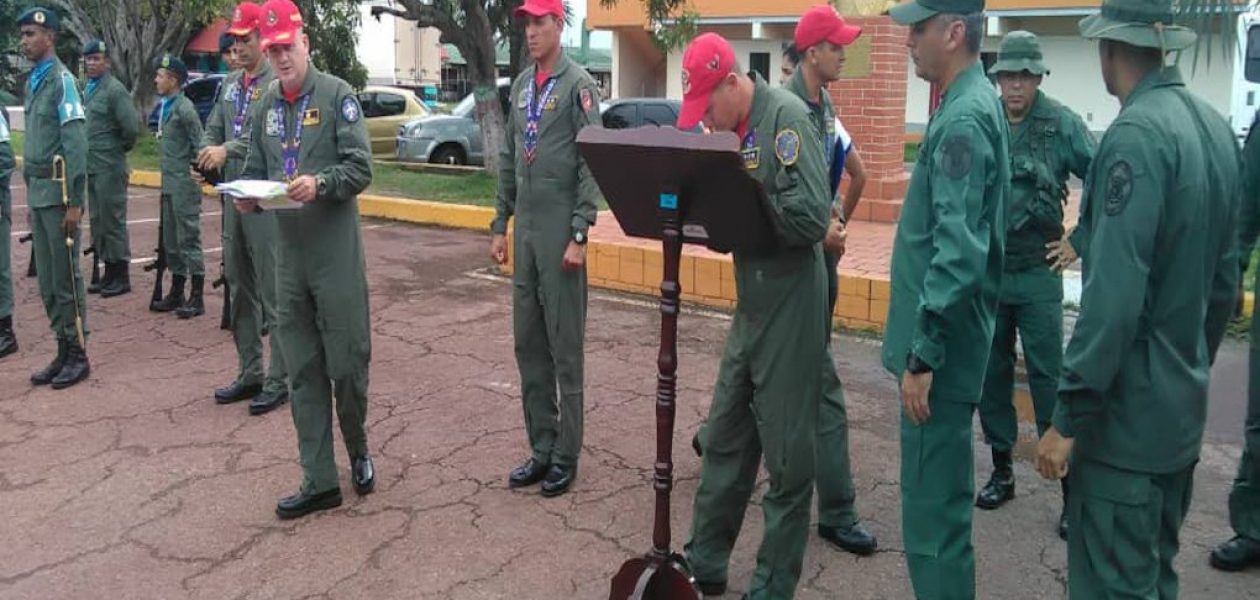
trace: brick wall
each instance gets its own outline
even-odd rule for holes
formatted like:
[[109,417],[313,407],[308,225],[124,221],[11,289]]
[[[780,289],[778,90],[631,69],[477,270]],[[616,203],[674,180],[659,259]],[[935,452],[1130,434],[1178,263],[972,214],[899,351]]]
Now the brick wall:
[[868,181],[854,219],[895,222],[899,216],[901,203],[908,184],[908,177],[904,168],[904,126],[908,60],[905,46],[906,28],[897,25],[888,17],[849,17],[845,19],[863,27],[863,36],[871,39],[870,68],[866,77],[843,78],[831,84],[829,90],[840,119],[852,136],[861,155],[868,174]]

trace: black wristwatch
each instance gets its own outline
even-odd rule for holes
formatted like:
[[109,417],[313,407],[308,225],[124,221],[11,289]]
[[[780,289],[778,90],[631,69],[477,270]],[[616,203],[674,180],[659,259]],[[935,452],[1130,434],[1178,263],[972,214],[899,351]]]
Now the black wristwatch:
[[316,194],[318,198],[326,197],[327,187],[326,178],[322,175],[316,175],[316,185],[317,189]]
[[585,231],[577,230],[573,232],[572,238],[573,242],[579,245],[585,245],[588,239]]
[[907,358],[906,370],[910,373],[916,375],[930,372],[933,370],[932,367],[923,361],[913,352],[909,352]]

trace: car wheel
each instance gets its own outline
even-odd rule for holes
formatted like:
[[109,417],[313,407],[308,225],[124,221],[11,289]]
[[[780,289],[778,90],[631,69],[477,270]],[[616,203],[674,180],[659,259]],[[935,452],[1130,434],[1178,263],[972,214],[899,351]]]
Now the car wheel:
[[462,165],[466,165],[466,158],[464,152],[459,146],[452,144],[448,144],[440,147],[434,152],[429,161],[435,164]]

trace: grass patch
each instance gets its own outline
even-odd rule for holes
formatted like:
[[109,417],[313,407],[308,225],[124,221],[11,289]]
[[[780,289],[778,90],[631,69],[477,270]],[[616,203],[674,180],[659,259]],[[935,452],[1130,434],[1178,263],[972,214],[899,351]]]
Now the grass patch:
[[497,178],[484,172],[480,172],[464,175],[425,173],[409,171],[396,166],[377,162],[373,166],[373,181],[368,189],[368,193],[383,195],[480,206],[494,206],[498,183]]

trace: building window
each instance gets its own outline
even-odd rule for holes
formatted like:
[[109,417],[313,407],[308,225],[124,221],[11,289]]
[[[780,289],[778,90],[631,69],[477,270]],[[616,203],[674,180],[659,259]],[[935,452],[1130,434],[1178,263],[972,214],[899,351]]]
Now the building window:
[[749,65],[751,70],[760,74],[765,81],[770,81],[769,77],[770,67],[770,54],[765,52],[750,52]]

